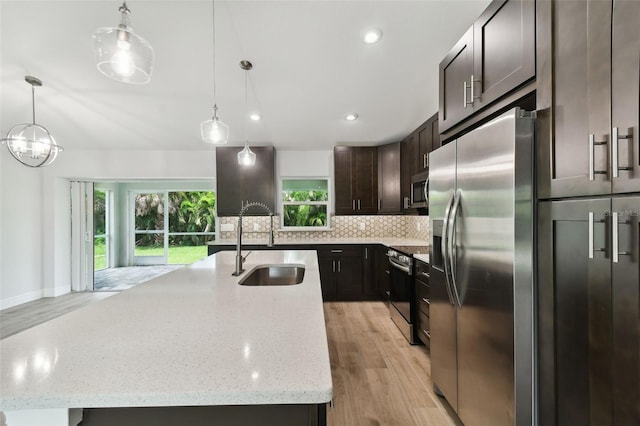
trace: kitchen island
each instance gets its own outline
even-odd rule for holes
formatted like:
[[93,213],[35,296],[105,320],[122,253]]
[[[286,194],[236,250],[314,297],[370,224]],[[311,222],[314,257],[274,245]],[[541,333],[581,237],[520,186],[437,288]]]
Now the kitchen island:
[[[127,408],[118,407],[173,407],[186,413],[207,407],[210,425],[212,416],[226,424],[268,423],[265,412],[288,416],[307,416],[311,425],[325,422],[325,406],[332,398],[332,383],[316,251],[272,251],[251,252],[244,265],[247,271],[240,277],[233,277],[235,252],[221,252],[121,293],[0,341],[0,408],[5,414],[8,426],[37,425],[59,426],[76,425],[83,419],[83,408],[88,414],[82,424],[99,424],[103,411],[136,416],[143,410],[155,419],[168,418],[167,408]],[[259,264],[304,264],[305,274],[301,284],[282,286],[242,286],[237,282]],[[277,424],[288,424],[280,417]]]

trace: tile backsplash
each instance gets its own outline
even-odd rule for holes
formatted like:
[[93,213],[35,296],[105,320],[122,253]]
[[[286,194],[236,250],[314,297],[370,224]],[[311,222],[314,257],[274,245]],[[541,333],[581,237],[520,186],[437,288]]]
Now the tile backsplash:
[[[311,239],[338,238],[414,238],[428,241],[428,216],[395,216],[391,215],[385,216],[381,215],[369,216],[341,216],[331,215],[331,230],[323,231],[289,231],[280,229],[280,216],[273,216],[276,241],[290,241]],[[259,216],[245,216],[243,220],[243,239],[257,239],[266,238],[265,234],[269,229],[269,217]],[[234,231],[220,231],[220,240],[235,240],[238,217],[218,217],[219,224],[232,224]]]

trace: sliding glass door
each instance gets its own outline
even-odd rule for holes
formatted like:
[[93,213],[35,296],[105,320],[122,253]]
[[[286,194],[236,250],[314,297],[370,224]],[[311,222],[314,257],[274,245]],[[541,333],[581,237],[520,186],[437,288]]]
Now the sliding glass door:
[[207,256],[207,242],[213,240],[215,236],[215,193],[210,191],[157,191],[153,192],[132,192],[131,197],[133,232],[132,238],[133,246],[133,264],[137,265],[166,264],[188,264]]

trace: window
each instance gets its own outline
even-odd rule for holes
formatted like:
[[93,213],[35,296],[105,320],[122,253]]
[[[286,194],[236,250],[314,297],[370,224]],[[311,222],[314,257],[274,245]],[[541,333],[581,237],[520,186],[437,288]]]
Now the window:
[[288,178],[282,180],[282,193],[281,197],[282,205],[282,217],[281,221],[282,229],[302,229],[306,230],[315,229],[319,229],[324,230],[329,229],[329,201],[328,178]]
[[215,238],[215,193],[207,191],[161,191],[157,192],[133,192],[133,219],[134,225],[133,246],[134,264],[188,264],[207,256],[207,243]]

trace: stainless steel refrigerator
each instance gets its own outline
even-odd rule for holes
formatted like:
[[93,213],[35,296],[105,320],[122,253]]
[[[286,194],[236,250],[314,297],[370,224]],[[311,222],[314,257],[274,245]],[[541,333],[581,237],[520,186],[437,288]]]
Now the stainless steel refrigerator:
[[533,167],[534,120],[530,114],[516,108],[430,153],[430,263],[431,302],[430,309],[432,378],[437,392],[444,396],[466,426],[532,425],[534,420],[533,245],[534,210]]

